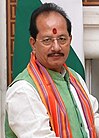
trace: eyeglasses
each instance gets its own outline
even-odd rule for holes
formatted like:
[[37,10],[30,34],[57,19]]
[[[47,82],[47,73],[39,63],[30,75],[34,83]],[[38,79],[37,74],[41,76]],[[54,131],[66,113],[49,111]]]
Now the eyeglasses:
[[41,40],[37,39],[36,40],[41,42],[43,45],[47,46],[51,46],[56,39],[59,45],[64,45],[68,43],[68,37],[66,36],[61,36],[57,38],[50,37],[46,37]]

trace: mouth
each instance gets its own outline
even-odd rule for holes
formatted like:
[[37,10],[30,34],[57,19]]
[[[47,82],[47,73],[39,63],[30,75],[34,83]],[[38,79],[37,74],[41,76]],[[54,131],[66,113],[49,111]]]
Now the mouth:
[[49,52],[48,57],[63,57],[65,55],[62,53],[50,53]]

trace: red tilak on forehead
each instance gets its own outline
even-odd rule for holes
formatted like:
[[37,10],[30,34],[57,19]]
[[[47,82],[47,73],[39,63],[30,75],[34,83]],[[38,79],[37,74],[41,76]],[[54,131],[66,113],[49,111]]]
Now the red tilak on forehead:
[[55,28],[53,28],[52,32],[53,30],[53,34],[56,34],[57,33],[57,29]]

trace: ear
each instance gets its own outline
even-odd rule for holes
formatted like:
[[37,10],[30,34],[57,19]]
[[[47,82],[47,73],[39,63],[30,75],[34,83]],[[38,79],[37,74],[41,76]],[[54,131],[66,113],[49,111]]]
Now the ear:
[[30,37],[29,42],[33,50],[35,49],[35,39],[32,37]]
[[70,35],[69,38],[69,47],[71,45],[72,37],[72,35]]
[[72,40],[72,35],[70,35],[70,44]]

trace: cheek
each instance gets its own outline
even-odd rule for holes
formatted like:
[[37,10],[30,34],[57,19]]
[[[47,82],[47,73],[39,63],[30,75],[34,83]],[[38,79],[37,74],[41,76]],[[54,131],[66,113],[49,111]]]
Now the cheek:
[[68,53],[70,50],[70,46],[69,45],[67,46],[63,49],[65,53]]
[[70,46],[68,46],[62,50],[64,50],[65,57],[67,57],[69,54],[70,50]]
[[44,48],[36,48],[36,57],[40,59],[38,60],[41,60],[45,58],[47,58],[48,50]]

